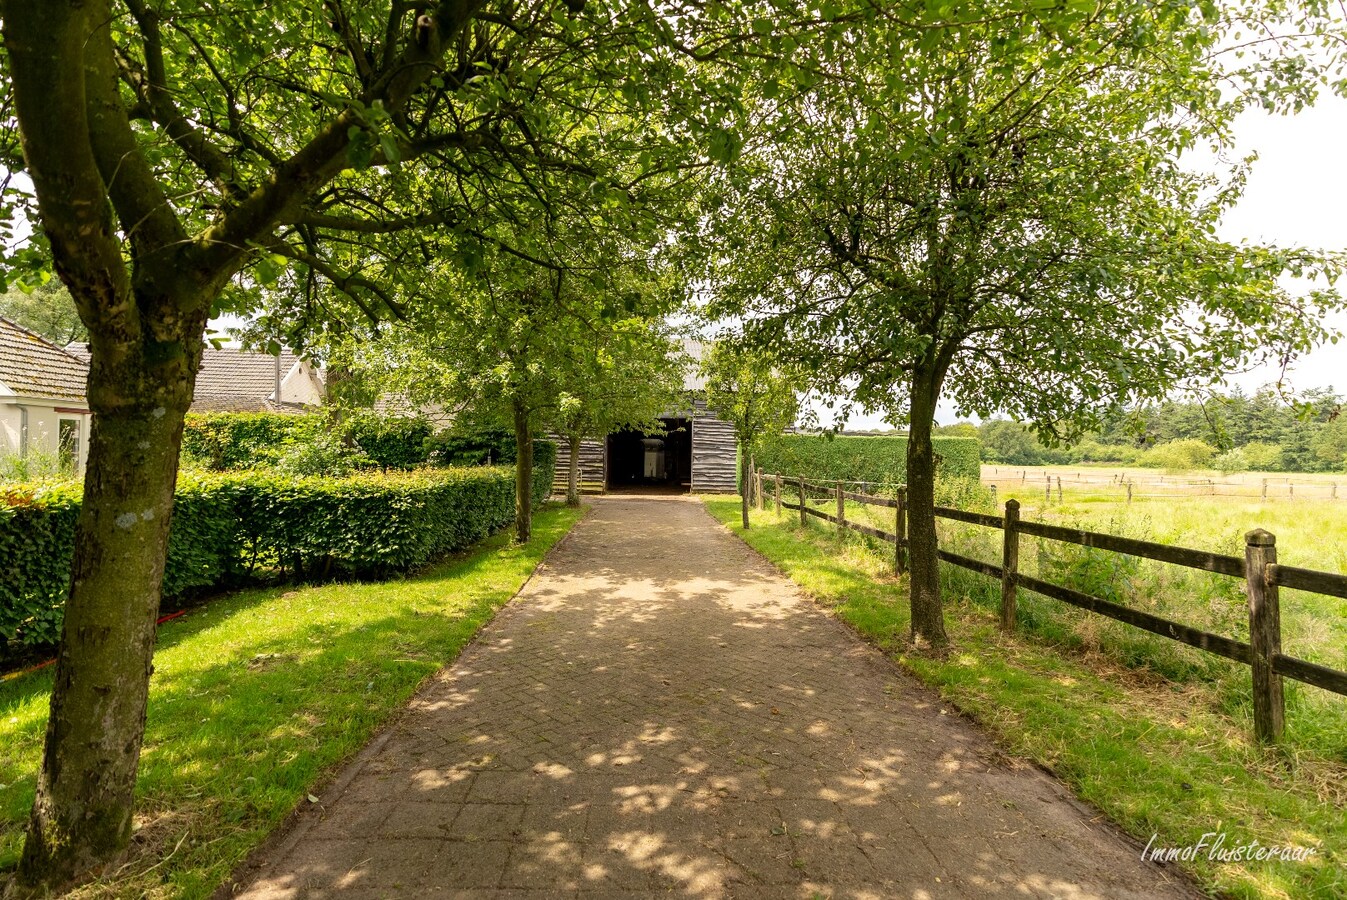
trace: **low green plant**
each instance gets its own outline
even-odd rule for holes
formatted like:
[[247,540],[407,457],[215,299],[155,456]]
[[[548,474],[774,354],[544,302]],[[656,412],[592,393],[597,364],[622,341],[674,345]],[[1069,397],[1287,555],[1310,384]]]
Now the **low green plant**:
[[343,431],[346,439],[374,464],[385,469],[413,469],[428,462],[429,451],[428,442],[433,433],[433,428],[425,418],[418,416],[395,416],[379,415],[369,410],[350,415],[344,424]]
[[310,440],[323,432],[323,418],[317,415],[295,415],[265,412],[251,413],[189,413],[185,420],[182,447],[184,462],[190,467],[219,471],[255,468],[272,464],[281,448]]
[[[416,569],[441,555],[468,547],[514,520],[513,470],[497,466],[357,474],[344,477],[291,477],[272,472],[225,473],[179,476],[162,593],[171,598],[208,588],[226,586],[243,577],[327,578],[337,575],[373,577]],[[9,485],[0,491],[0,658],[12,650],[53,645],[59,636],[65,598],[68,591],[81,489],[76,483],[50,485]],[[536,451],[533,501],[540,505],[550,491],[555,463],[555,445],[541,441]]]
[[51,481],[58,480],[68,477],[70,473],[62,463],[59,454],[30,447],[25,453],[0,452],[0,483]]

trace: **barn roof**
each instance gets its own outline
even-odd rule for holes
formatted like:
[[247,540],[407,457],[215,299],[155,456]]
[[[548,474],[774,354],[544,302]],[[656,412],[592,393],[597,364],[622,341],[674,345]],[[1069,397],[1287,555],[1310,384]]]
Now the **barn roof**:
[[684,374],[684,390],[688,392],[703,392],[706,388],[706,381],[701,372],[700,366],[706,350],[704,342],[696,339],[683,339],[683,349],[691,361]]
[[7,319],[0,318],[0,382],[16,395],[84,402],[88,370],[87,364],[77,356],[66,351],[49,340]]

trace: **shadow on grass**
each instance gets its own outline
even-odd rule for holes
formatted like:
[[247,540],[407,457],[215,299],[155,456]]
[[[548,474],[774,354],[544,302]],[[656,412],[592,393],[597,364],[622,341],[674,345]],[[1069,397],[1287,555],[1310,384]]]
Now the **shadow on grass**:
[[[221,598],[161,627],[137,792],[137,832],[133,857],[159,859],[177,846],[173,864],[155,874],[173,879],[176,893],[207,894],[242,854],[282,819],[331,766],[360,748],[427,676],[449,663],[495,611],[517,591],[543,556],[579,518],[580,512],[553,508],[537,515],[534,541],[526,547],[511,546],[509,533],[499,533],[476,547],[411,576],[380,583],[347,582],[305,587],[253,589]],[[16,864],[40,758],[53,672],[49,669],[0,685],[0,860],[0,871]]]

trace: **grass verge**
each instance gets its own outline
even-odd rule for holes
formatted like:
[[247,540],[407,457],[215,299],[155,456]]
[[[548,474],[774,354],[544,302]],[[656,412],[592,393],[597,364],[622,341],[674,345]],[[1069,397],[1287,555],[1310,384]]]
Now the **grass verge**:
[[1031,635],[1002,636],[993,610],[969,598],[980,588],[974,574],[942,566],[948,629],[955,650],[942,659],[908,653],[905,639],[910,626],[906,592],[888,570],[891,551],[882,554],[854,535],[839,538],[831,526],[800,526],[794,516],[755,511],[752,530],[740,528],[738,498],[706,498],[711,513],[840,618],[986,728],[1008,750],[1046,766],[1143,843],[1155,835],[1158,846],[1194,845],[1207,833],[1226,833],[1226,848],[1247,844],[1311,847],[1317,852],[1305,862],[1276,860],[1222,861],[1203,854],[1184,866],[1209,889],[1237,897],[1347,897],[1347,767],[1339,760],[1296,746],[1293,736],[1280,751],[1266,752],[1251,745],[1247,709],[1230,707],[1215,690],[1200,683],[1178,683],[1123,667],[1104,654],[1076,652]]
[[[115,876],[77,891],[77,896],[202,897],[211,894],[236,864],[290,813],[336,765],[362,747],[430,675],[454,659],[469,640],[524,583],[546,553],[579,520],[580,511],[553,507],[535,516],[533,541],[523,547],[513,546],[508,531],[415,577],[373,584],[346,584],[244,591],[219,600],[163,627],[156,652],[145,743],[137,788],[137,832],[129,861]],[[0,686],[0,873],[16,864],[40,758],[52,678],[46,669]]]

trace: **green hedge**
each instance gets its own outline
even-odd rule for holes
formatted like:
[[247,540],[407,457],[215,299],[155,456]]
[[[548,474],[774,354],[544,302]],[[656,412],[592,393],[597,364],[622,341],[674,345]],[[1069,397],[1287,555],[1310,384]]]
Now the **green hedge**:
[[434,432],[427,419],[416,417],[381,416],[371,412],[354,414],[345,424],[344,432],[364,454],[384,469],[410,469],[426,464],[429,452],[428,441]]
[[[68,589],[73,554],[75,529],[80,509],[83,488],[76,483],[37,488],[14,486],[0,490],[0,617],[0,657],[7,642],[25,646],[54,644],[59,637],[63,606]],[[221,477],[181,477],[178,484],[164,580],[164,596],[178,596],[195,589],[217,585],[226,579],[236,558],[237,520],[234,503],[240,487]]]
[[312,440],[322,431],[322,419],[315,415],[294,415],[278,413],[189,413],[186,418],[181,450],[186,458],[206,468],[217,471],[252,468],[275,461],[283,445]]
[[[467,547],[514,520],[514,470],[506,467],[478,467],[469,469],[432,469],[384,474],[365,473],[344,478],[288,478],[262,473],[182,475],[178,483],[164,582],[164,597],[176,597],[202,588],[221,587],[262,568],[293,578],[337,575],[382,576],[416,568],[445,553]],[[59,637],[63,604],[68,590],[75,529],[81,501],[81,487],[72,484],[41,488],[14,486],[0,488],[0,658],[10,649],[54,644]],[[540,504],[550,491],[556,454],[555,445],[541,441],[535,450],[534,502]]]
[[[830,479],[901,484],[906,480],[907,439],[903,436],[805,435],[784,435],[767,443],[757,454],[755,464],[770,473],[826,480]],[[980,476],[979,443],[974,437],[934,437],[933,444],[937,460],[937,475],[944,478],[978,480]]]

